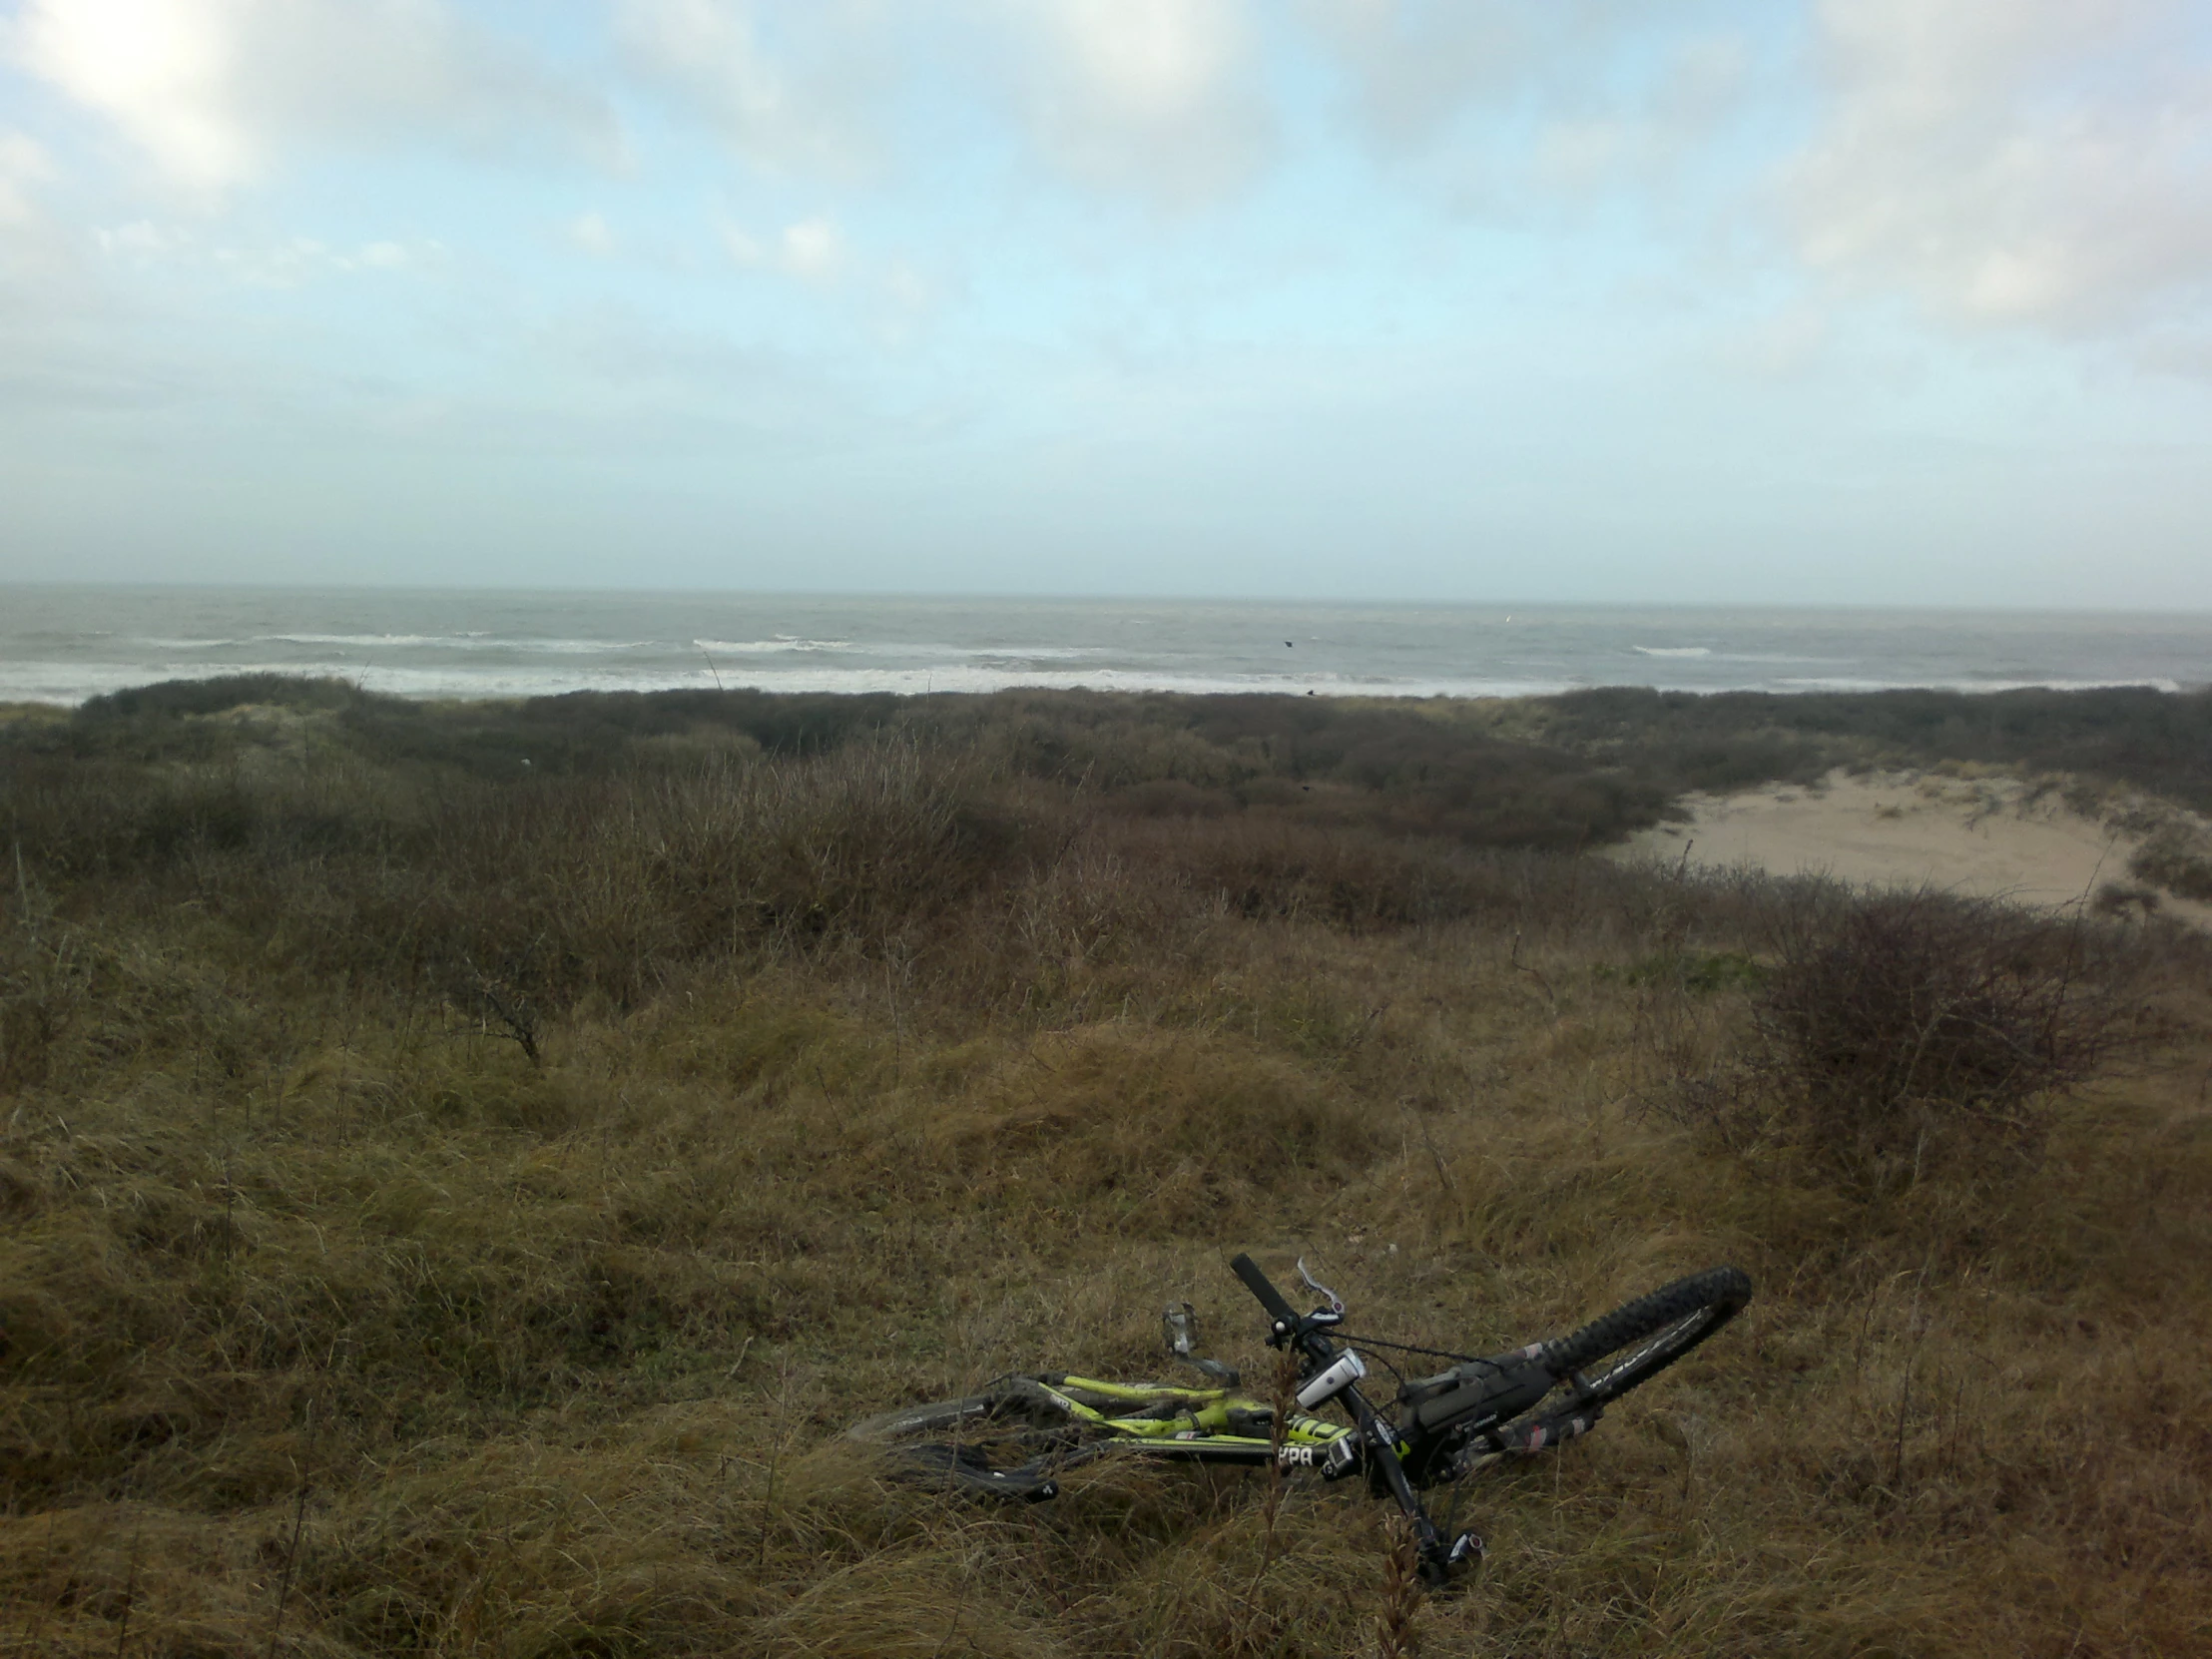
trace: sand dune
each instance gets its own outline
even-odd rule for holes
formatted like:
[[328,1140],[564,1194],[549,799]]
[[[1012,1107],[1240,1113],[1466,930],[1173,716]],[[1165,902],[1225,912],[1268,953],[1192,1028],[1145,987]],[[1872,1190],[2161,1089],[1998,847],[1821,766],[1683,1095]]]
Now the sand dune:
[[[1694,795],[1684,799],[1693,821],[1637,833],[1618,853],[1725,867],[1752,865],[1780,873],[1824,873],[1853,882],[1935,886],[2052,906],[2078,902],[2109,881],[2125,882],[2134,840],[2109,826],[2070,810],[2054,790],[2037,791],[2012,778],[1957,778],[1914,772],[1852,776],[1839,769],[1816,787],[1768,786],[1733,796]],[[2162,909],[2212,926],[2212,907],[2162,894]]]

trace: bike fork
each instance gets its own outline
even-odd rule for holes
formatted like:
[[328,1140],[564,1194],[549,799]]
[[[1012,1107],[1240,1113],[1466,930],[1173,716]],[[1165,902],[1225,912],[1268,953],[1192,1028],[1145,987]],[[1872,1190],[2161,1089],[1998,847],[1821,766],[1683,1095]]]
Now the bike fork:
[[1462,1568],[1481,1557],[1484,1547],[1480,1538],[1470,1531],[1446,1540],[1428,1517],[1398,1458],[1395,1436],[1386,1421],[1355,1385],[1347,1385],[1341,1393],[1351,1410],[1373,1465],[1380,1468],[1385,1484],[1414,1531],[1421,1578],[1435,1588],[1450,1582]]

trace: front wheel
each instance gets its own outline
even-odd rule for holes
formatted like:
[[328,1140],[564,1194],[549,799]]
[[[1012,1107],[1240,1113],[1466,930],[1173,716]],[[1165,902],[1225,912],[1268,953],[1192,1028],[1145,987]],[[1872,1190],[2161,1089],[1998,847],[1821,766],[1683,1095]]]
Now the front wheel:
[[1645,1382],[1717,1333],[1753,1298],[1750,1277],[1731,1266],[1689,1276],[1628,1304],[1543,1347],[1538,1358],[1545,1369],[1572,1390],[1571,1410],[1602,1406]]

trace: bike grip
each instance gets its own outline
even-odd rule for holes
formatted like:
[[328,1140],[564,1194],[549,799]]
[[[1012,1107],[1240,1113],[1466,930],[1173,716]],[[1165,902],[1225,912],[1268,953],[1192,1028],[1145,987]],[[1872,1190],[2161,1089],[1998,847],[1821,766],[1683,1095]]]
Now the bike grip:
[[1271,1318],[1287,1325],[1295,1324],[1299,1317],[1288,1302],[1248,1254],[1239,1254],[1229,1264],[1232,1270],[1251,1292]]

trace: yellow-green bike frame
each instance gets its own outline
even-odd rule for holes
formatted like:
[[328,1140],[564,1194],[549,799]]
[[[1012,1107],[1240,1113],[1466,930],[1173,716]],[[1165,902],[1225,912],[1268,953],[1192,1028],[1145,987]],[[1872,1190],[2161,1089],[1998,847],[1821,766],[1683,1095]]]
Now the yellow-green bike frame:
[[1314,1459],[1291,1455],[1292,1448],[1324,1448],[1353,1434],[1353,1427],[1294,1410],[1288,1413],[1280,1444],[1266,1427],[1253,1428],[1272,1419],[1272,1405],[1229,1388],[1197,1389],[1166,1383],[1119,1383],[1074,1376],[1031,1378],[1042,1393],[1062,1403],[1071,1418],[1126,1438],[1144,1441],[1158,1453],[1224,1461],[1264,1462],[1275,1455],[1288,1466],[1309,1466]]

